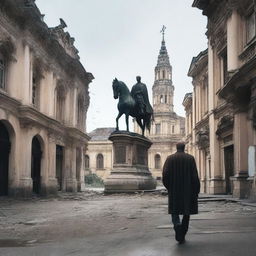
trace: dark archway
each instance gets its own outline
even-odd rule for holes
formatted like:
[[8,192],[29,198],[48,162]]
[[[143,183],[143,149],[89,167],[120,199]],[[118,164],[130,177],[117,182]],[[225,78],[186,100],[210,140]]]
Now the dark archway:
[[31,176],[33,184],[33,192],[37,194],[39,194],[41,189],[41,161],[42,155],[41,146],[39,141],[37,137],[34,137],[32,141],[32,147],[31,166]]
[[9,137],[9,133],[5,126],[1,121],[0,123],[0,196],[8,195],[8,184],[9,164],[9,155],[11,147],[10,139]]
[[234,176],[234,147],[233,145],[229,145],[231,146],[224,147],[224,155],[225,173],[226,189],[226,193],[228,194],[232,194],[233,190],[232,188],[232,184],[230,180],[230,177]]
[[61,145],[56,145],[56,177],[58,185],[58,191],[62,191],[63,187],[63,167],[64,151],[64,147],[60,146]]

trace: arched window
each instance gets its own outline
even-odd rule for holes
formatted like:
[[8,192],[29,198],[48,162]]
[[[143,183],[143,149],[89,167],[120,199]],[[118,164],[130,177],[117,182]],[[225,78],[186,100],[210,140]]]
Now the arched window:
[[160,97],[160,103],[163,103],[164,102],[164,98],[162,94]]
[[102,154],[98,154],[97,156],[96,163],[96,168],[99,169],[103,169],[104,167],[104,158]]
[[5,60],[4,56],[0,53],[0,87],[1,89],[5,89],[5,74],[6,76],[5,71],[6,73],[5,66]]
[[155,169],[160,169],[161,167],[161,158],[159,154],[156,154],[155,157]]
[[89,169],[90,165],[90,159],[88,155],[85,155],[84,160],[84,165],[85,169]]

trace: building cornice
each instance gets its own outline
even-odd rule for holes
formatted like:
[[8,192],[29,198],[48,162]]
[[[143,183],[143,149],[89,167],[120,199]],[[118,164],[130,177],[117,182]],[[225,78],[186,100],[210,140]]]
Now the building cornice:
[[[17,24],[20,31],[22,31],[23,35],[25,31],[29,31],[31,34],[49,56],[54,59],[69,76],[77,76],[87,85],[94,79],[93,75],[85,70],[83,66],[78,59],[72,57],[67,53],[63,47],[58,41],[55,36],[44,22],[40,13],[34,2],[21,0],[1,0],[1,7],[0,11],[8,16],[10,20],[13,20],[15,24]],[[29,5],[28,2],[32,2]]]

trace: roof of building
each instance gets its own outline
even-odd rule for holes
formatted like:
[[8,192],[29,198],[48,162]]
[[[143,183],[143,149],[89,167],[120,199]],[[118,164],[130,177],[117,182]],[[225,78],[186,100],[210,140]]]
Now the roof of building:
[[79,60],[78,50],[74,47],[74,39],[69,33],[64,31],[66,25],[64,21],[60,18],[60,25],[53,28],[49,28],[43,19],[44,15],[40,11],[35,3],[35,0],[10,0],[6,1],[1,1],[1,12],[3,12],[11,19],[15,21],[15,22],[22,31],[28,30],[40,43],[40,47],[44,48],[51,58],[54,58],[59,65],[69,74],[76,74],[81,80],[85,80],[89,82],[94,78],[91,73],[87,72]]
[[[200,60],[201,60],[205,57],[208,56],[208,48],[206,49],[205,50],[200,52],[196,57],[193,57],[189,68],[188,75],[188,76],[192,76],[192,73],[195,67],[197,67],[198,64]],[[208,62],[208,59],[207,60]]]
[[98,128],[94,130],[88,134],[91,138],[91,141],[97,141],[108,140],[109,137],[111,133],[115,131],[117,129],[112,127],[108,127],[106,128]]

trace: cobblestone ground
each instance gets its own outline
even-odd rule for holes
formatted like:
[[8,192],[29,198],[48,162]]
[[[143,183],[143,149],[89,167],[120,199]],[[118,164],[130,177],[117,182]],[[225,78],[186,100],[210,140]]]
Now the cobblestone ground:
[[11,256],[21,256],[36,255],[40,256],[71,255],[100,256],[156,256],[195,255],[199,256],[224,255],[231,255],[256,256],[256,207],[242,206],[241,204],[222,201],[204,201],[199,203],[200,214],[192,216],[189,232],[187,236],[187,242],[183,245],[178,245],[174,238],[174,233],[170,225],[170,217],[167,213],[167,197],[160,194],[106,195],[92,193],[81,193],[76,195],[64,194],[55,198],[49,198],[45,199],[35,198],[28,200],[17,200],[5,198],[1,198],[0,205],[0,255]]

